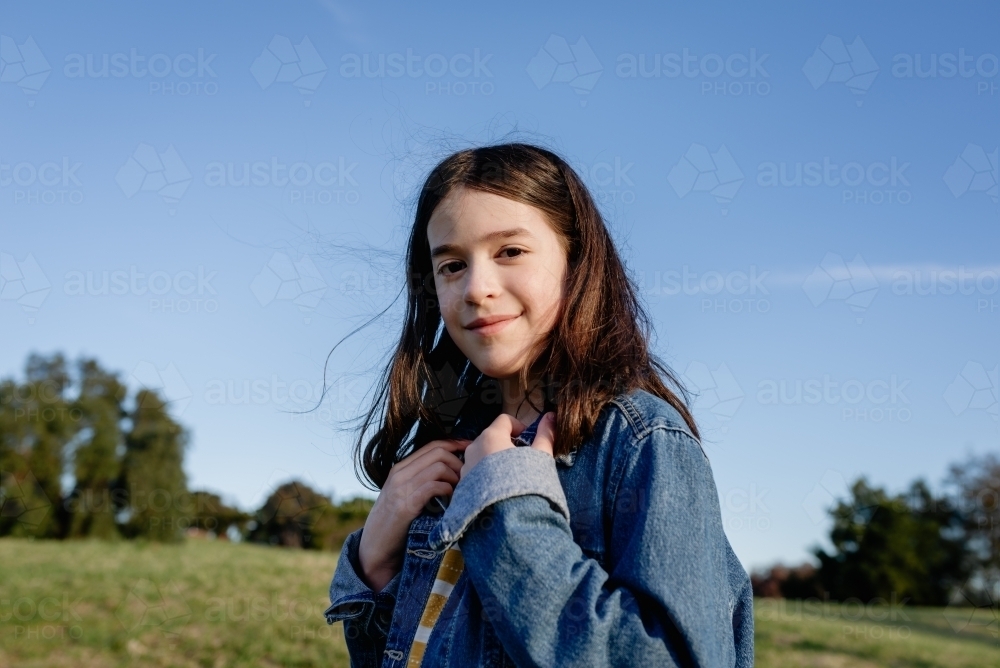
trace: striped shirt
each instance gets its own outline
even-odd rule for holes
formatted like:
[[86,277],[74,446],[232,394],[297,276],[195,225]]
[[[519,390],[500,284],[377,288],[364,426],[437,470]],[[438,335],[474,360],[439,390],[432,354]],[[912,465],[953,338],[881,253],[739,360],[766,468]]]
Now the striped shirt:
[[421,616],[414,640],[411,646],[407,662],[407,668],[419,668],[421,664],[431,632],[464,568],[464,561],[456,541],[445,553],[440,565],[430,594]]

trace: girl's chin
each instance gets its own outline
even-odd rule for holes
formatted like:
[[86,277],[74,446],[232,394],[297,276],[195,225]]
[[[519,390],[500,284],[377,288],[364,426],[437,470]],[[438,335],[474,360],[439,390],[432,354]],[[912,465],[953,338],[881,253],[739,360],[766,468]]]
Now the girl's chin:
[[487,376],[498,379],[515,377],[521,369],[515,365],[506,362],[500,362],[493,360],[479,360],[471,359],[474,366]]

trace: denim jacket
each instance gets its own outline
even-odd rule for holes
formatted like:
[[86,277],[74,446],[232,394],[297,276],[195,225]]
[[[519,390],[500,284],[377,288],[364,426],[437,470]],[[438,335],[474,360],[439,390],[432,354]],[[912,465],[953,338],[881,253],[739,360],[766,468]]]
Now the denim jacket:
[[[457,485],[443,515],[425,511],[410,524],[403,568],[381,592],[373,592],[361,578],[357,550],[362,528],[346,539],[330,588],[331,606],[324,612],[329,624],[342,620],[353,668],[402,668],[445,549],[457,540],[466,564],[428,640],[423,666],[459,667],[650,666],[748,667],[753,665],[753,602],[750,581],[724,534],[717,491],[707,457],[678,412],[663,400],[639,389],[613,400],[601,412],[591,437],[570,453],[556,458],[528,447],[515,447],[486,456]],[[517,445],[528,445],[533,439],[538,420],[519,436]]]

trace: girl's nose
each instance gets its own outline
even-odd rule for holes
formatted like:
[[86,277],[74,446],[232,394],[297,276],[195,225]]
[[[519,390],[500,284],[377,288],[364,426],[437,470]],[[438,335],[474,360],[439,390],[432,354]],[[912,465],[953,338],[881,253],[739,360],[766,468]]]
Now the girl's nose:
[[472,261],[467,265],[464,290],[464,302],[471,304],[479,304],[489,298],[498,296],[500,289],[497,275],[491,263]]

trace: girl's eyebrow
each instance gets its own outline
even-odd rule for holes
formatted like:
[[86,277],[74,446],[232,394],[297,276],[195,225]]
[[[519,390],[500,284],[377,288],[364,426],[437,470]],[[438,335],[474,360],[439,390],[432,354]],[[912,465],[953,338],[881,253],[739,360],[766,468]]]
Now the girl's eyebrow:
[[[491,241],[496,239],[509,238],[521,235],[531,236],[530,231],[522,227],[491,232],[478,239],[477,242]],[[457,251],[459,247],[454,244],[443,244],[432,249],[431,254],[432,259],[441,255]]]

